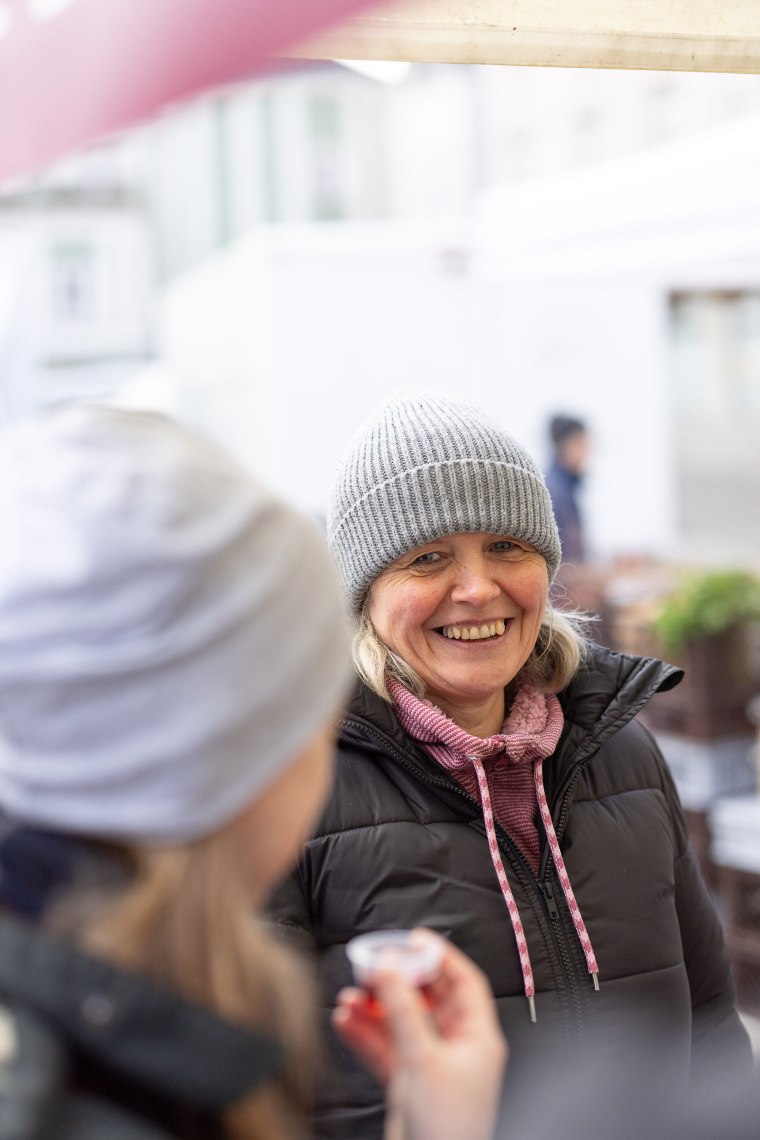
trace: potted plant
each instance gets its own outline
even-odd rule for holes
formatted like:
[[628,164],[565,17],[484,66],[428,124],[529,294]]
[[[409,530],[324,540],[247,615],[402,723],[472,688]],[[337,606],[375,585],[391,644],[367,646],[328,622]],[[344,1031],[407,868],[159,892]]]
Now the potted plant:
[[752,728],[746,712],[747,702],[757,692],[760,678],[754,651],[760,628],[760,578],[748,571],[731,569],[694,572],[684,576],[679,585],[663,598],[652,621],[653,631],[659,643],[660,655],[685,669],[685,680],[672,692],[655,698],[650,705],[647,719],[654,728],[700,740],[751,734]]

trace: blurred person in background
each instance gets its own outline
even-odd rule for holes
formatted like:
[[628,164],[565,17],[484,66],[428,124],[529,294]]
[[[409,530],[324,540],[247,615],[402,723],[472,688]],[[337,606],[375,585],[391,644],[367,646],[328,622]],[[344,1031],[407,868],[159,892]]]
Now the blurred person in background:
[[587,547],[583,520],[579,499],[579,492],[587,467],[590,450],[590,437],[585,422],[578,418],[562,414],[551,416],[549,423],[549,435],[551,446],[551,458],[546,474],[546,484],[550,495],[562,549],[562,559],[563,563],[582,564],[587,561]]
[[[265,932],[254,913],[296,857],[324,799],[332,776],[334,719],[345,695],[349,669],[348,640],[332,567],[316,528],[274,497],[218,450],[161,415],[73,405],[9,429],[0,439],[0,1048],[0,1137],[4,1140],[257,1140],[302,1137],[314,1060],[312,983],[301,962]],[[442,971],[430,994],[434,1019],[420,1014],[415,992],[391,974],[379,986],[388,1015],[369,1037],[362,995],[347,994],[337,1020],[389,1088],[393,1123],[408,1140],[460,1140],[464,1112],[481,1140],[490,1138],[505,1052],[486,982],[454,947],[445,947]]]
[[[507,1093],[522,1090],[522,1102],[538,1121],[548,1086],[596,1049],[615,1072],[644,1082],[647,1096],[682,1096],[689,1082],[751,1070],[750,1044],[735,1008],[735,992],[720,923],[689,846],[683,813],[670,772],[654,740],[635,717],[653,695],[678,683],[680,671],[658,660],[617,655],[585,639],[580,617],[557,612],[548,596],[562,553],[545,479],[526,450],[478,410],[436,394],[403,392],[388,400],[357,432],[338,468],[328,515],[328,540],[355,625],[356,690],[340,728],[336,778],[327,808],[296,869],[275,892],[270,912],[285,934],[310,950],[319,963],[325,1005],[329,1011],[349,976],[344,944],[358,934],[385,927],[427,926],[450,939],[486,972],[510,1046]],[[332,1067],[320,1083],[315,1130],[324,1140],[376,1140],[383,1132],[384,1095],[371,1076],[335,1038]]]
[[590,555],[580,498],[580,491],[587,472],[592,438],[584,420],[567,414],[555,414],[548,422],[551,457],[545,477],[559,534],[562,552],[561,562],[552,586],[551,597],[553,604],[564,611],[582,610],[594,615],[596,619],[588,634],[601,644],[611,645],[613,632],[608,628],[605,600],[607,573]]

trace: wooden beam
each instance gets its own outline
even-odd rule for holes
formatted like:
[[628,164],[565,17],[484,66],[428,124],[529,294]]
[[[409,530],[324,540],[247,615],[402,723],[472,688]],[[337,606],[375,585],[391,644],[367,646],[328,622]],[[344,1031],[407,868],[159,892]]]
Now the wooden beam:
[[317,59],[391,60],[396,61],[755,73],[760,71],[760,0],[517,0],[399,0],[379,6],[288,51],[289,56]]

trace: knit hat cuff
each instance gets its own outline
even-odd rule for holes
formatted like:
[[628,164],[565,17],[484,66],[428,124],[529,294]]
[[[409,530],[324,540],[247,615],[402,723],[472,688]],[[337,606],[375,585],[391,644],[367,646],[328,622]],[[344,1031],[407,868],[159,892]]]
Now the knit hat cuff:
[[407,551],[448,534],[484,531],[528,541],[546,559],[550,582],[555,576],[560,560],[560,546],[555,522],[542,476],[517,464],[496,459],[461,459],[431,462],[407,469],[365,491],[334,524],[329,541],[350,609],[358,611],[371,584],[379,573]]

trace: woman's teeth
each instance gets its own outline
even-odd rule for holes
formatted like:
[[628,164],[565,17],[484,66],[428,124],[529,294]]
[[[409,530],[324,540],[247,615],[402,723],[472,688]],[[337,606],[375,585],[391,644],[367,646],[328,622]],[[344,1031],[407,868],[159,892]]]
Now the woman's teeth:
[[444,636],[451,639],[472,640],[485,639],[503,634],[506,627],[504,621],[500,619],[493,623],[480,625],[451,625],[443,627],[441,631]]

